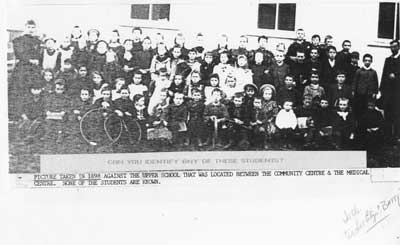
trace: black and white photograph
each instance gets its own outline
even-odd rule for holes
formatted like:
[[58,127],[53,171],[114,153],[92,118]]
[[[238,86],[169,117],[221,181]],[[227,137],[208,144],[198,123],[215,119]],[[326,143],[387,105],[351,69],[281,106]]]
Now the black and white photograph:
[[400,0],[40,0],[7,0],[0,3],[4,25],[3,51],[2,96],[0,119],[4,174],[1,178],[0,194],[1,227],[0,244],[42,245],[103,244],[219,244],[400,245]]
[[58,1],[10,1],[7,18],[8,47],[7,51],[10,173],[39,173],[40,154],[74,154],[203,151],[245,151],[367,151],[367,167],[400,167],[400,113],[399,2],[374,0],[362,1],[284,1],[254,0],[235,3],[204,1],[186,3],[182,0],[169,3],[129,1]]

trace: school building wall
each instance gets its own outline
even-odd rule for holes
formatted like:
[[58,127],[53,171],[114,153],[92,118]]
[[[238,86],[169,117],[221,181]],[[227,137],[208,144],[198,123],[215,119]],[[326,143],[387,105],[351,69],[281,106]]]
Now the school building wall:
[[[215,48],[219,36],[224,33],[230,37],[230,46],[235,48],[238,44],[238,37],[244,34],[250,37],[250,48],[256,47],[256,39],[258,35],[266,35],[270,37],[270,49],[274,49],[277,43],[282,42],[288,46],[295,36],[295,31],[285,31],[261,29],[257,29],[258,11],[258,4],[263,3],[296,3],[296,19],[295,28],[304,28],[308,39],[315,33],[320,34],[322,38],[328,34],[334,36],[334,44],[340,51],[342,40],[347,39],[352,40],[352,48],[362,53],[371,53],[375,58],[374,66],[380,74],[385,59],[391,52],[386,48],[389,40],[380,40],[377,37],[379,8],[379,0],[354,0],[350,1],[340,0],[284,0],[280,1],[266,0],[234,1],[223,0],[217,1],[204,0],[200,1],[133,1],[123,0],[115,1],[107,0],[97,1],[91,0],[81,1],[75,0],[65,1],[36,0],[32,1],[18,0],[8,5],[7,18],[8,28],[22,29],[26,19],[33,19],[37,21],[39,31],[60,40],[69,33],[74,25],[79,25],[85,30],[92,28],[97,28],[103,33],[102,38],[107,40],[110,32],[116,28],[120,30],[122,37],[128,37],[132,26],[139,26],[144,27],[144,34],[153,37],[157,32],[161,32],[165,35],[167,42],[171,44],[174,35],[179,31],[184,33],[189,44],[198,31],[205,35],[206,48]],[[170,21],[135,20],[130,18],[131,5],[137,3],[170,3]]]

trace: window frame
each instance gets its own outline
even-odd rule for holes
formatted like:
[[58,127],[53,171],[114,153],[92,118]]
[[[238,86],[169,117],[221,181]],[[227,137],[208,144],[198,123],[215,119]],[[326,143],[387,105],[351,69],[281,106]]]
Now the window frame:
[[[285,1],[283,0],[279,1],[280,0],[272,2],[273,1],[258,1],[257,8],[257,29],[260,30],[276,32],[291,33],[295,32],[295,31],[297,27],[297,22],[298,6],[298,2],[295,0],[289,1],[291,0]],[[259,8],[260,4],[274,4],[276,5],[275,14],[275,25],[274,29],[264,28],[260,28],[259,25]],[[281,4],[292,4],[295,6],[294,21],[294,26],[293,30],[287,30],[279,29],[279,9]]]
[[[393,1],[389,0],[378,1],[377,26],[377,28],[376,37],[379,43],[380,42],[385,42],[390,41],[397,38],[397,40],[400,36],[400,25],[399,27],[400,19],[400,1],[396,0]],[[382,3],[391,3],[395,4],[394,14],[394,18],[393,33],[392,37],[390,38],[379,37],[379,31],[380,11],[380,7]]]
[[[168,3],[134,3],[130,5],[131,7],[130,19],[132,20],[139,21],[153,22],[157,23],[161,21],[162,22],[167,22],[167,23],[171,22],[171,8],[172,4]],[[165,20],[153,20],[153,11],[154,5],[169,5],[169,15],[167,19]],[[132,17],[132,6],[134,5],[149,5],[149,12],[148,17],[147,19],[133,18]]]

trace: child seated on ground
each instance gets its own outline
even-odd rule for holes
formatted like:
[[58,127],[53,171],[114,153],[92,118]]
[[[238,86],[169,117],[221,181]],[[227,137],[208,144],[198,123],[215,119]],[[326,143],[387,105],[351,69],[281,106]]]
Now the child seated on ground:
[[188,128],[189,138],[191,144],[197,144],[197,146],[201,147],[206,144],[202,142],[204,142],[205,134],[205,125],[203,116],[204,116],[205,105],[202,98],[202,94],[200,90],[194,89],[192,92],[192,100],[189,101],[187,106],[189,115]]
[[207,130],[208,128],[209,136],[208,141],[212,141],[219,147],[223,146],[222,141],[225,135],[226,127],[223,127],[225,121],[229,119],[229,114],[225,105],[221,103],[222,97],[222,91],[217,88],[213,90],[212,95],[213,99],[211,103],[206,105],[204,112],[204,119],[207,125]]
[[141,133],[142,139],[147,139],[147,129],[149,126],[149,117],[145,103],[145,98],[142,94],[138,94],[133,97],[133,102],[134,106],[133,111],[133,116],[139,124],[141,128]]
[[262,121],[262,127],[264,128],[265,132],[264,142],[263,143],[264,149],[268,149],[271,147],[276,131],[275,119],[279,111],[278,103],[275,100],[276,95],[275,86],[268,84],[264,84],[260,89],[262,96],[262,107],[261,111],[263,120]]
[[339,149],[347,150],[351,149],[354,138],[355,126],[355,120],[349,106],[349,99],[345,98],[338,98],[338,105],[337,110],[333,118],[333,134],[336,148]]
[[162,122],[168,127],[172,134],[172,141],[174,144],[181,145],[183,144],[188,145],[187,130],[187,123],[188,113],[186,105],[184,103],[184,97],[183,93],[175,93],[173,99],[173,103],[167,106],[163,111],[161,117]]
[[21,119],[22,118],[23,122],[17,127],[20,129],[20,135],[26,139],[26,140],[31,141],[41,136],[39,131],[38,130],[43,122],[44,116],[44,99],[42,95],[42,88],[41,84],[37,83],[31,85],[30,94],[23,102]]
[[229,140],[228,144],[224,146],[224,149],[227,149],[233,146],[237,146],[241,149],[247,149],[249,145],[248,135],[250,131],[249,123],[250,121],[250,111],[246,110],[246,108],[243,103],[243,97],[244,97],[242,93],[236,93],[233,98],[233,101],[228,104],[228,111],[230,120],[228,124],[227,135]]
[[277,127],[279,130],[279,134],[282,140],[283,146],[283,147],[287,149],[291,149],[294,135],[294,130],[296,129],[297,125],[297,119],[295,114],[293,111],[293,102],[289,100],[285,100],[283,103],[283,109],[280,110],[276,117],[275,123]]
[[383,145],[383,123],[384,121],[382,113],[376,108],[374,99],[370,98],[368,104],[367,111],[360,117],[359,126],[359,139],[358,141],[362,144],[362,148],[370,152],[379,152]]

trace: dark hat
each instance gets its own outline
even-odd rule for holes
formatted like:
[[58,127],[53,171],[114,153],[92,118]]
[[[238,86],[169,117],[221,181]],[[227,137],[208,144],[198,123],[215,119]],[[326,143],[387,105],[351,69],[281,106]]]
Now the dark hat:
[[353,51],[351,54],[351,58],[354,58],[359,59],[360,55],[359,52]]
[[28,20],[26,23],[26,25],[36,25],[35,21],[33,20]]
[[244,85],[243,90],[246,91],[246,89],[250,87],[253,88],[253,89],[257,94],[258,90],[258,89],[256,85],[251,83],[248,83]]
[[99,37],[100,33],[97,29],[89,29],[87,33],[87,35],[88,35],[93,32],[96,33],[97,37],[98,35]]

